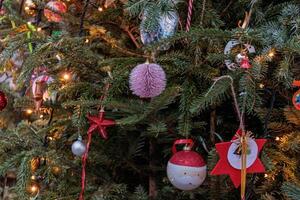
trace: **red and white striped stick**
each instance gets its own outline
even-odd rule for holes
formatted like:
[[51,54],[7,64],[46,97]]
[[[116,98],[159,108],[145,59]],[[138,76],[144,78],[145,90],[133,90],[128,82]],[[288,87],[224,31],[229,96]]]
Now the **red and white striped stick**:
[[193,0],[189,0],[188,11],[188,13],[186,25],[186,32],[189,32],[191,25],[192,14],[193,8]]

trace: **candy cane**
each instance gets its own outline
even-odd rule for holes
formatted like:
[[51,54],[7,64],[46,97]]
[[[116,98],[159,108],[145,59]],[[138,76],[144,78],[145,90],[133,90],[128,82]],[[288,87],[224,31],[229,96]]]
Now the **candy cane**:
[[189,32],[191,25],[192,12],[193,8],[193,0],[189,0],[188,11],[188,13],[186,25],[186,32]]

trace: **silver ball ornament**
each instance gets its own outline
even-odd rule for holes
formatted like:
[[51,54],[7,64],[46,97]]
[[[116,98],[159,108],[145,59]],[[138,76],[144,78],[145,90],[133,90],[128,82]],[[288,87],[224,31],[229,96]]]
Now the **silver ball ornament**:
[[71,149],[72,149],[72,153],[77,156],[82,156],[86,151],[86,144],[80,139],[79,139],[73,143]]

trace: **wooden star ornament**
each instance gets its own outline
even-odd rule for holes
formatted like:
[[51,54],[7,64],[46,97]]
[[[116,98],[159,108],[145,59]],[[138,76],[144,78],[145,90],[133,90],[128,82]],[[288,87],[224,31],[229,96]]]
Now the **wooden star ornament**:
[[[238,150],[239,146],[236,144],[237,138],[236,136],[229,142],[216,143],[216,149],[219,155],[220,159],[213,170],[211,171],[211,175],[221,175],[228,174],[230,177],[235,187],[238,188],[241,184],[241,156]],[[249,138],[247,143],[248,143],[247,147],[248,147],[247,151],[246,168],[246,173],[262,173],[266,171],[263,165],[258,156],[263,147],[267,140],[265,139],[255,139]],[[237,130],[237,135],[241,135],[241,130]]]
[[88,134],[90,134],[95,131],[97,130],[100,135],[103,139],[107,139],[108,137],[106,129],[107,127],[112,126],[116,124],[115,120],[109,119],[105,119],[105,112],[102,110],[101,109],[98,116],[94,116],[88,115],[87,117],[90,123],[90,126],[88,130]]

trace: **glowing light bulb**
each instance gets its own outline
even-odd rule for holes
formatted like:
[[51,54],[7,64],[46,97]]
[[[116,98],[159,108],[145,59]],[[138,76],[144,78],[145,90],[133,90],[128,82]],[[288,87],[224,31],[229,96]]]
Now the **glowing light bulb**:
[[86,38],[85,43],[89,43],[89,39],[87,39]]
[[273,50],[271,50],[268,54],[268,56],[272,58],[272,56],[273,58],[275,54]]
[[260,83],[259,86],[261,89],[264,88],[264,84]]
[[268,174],[264,174],[264,178],[268,178]]
[[58,54],[56,54],[55,57],[59,60],[61,60],[61,56]]
[[63,76],[62,76],[65,81],[69,81],[71,77],[72,76],[68,73],[64,73]]
[[33,24],[29,21],[26,23],[29,25]]
[[100,6],[98,9],[99,12],[102,12],[103,10],[102,6],[101,8]]
[[30,189],[31,192],[33,193],[37,193],[39,191],[39,187],[36,185],[32,185]]
[[41,26],[40,28],[39,26],[37,29],[38,32],[41,32],[42,30]]
[[29,5],[28,7],[27,5],[24,9],[25,11],[29,11],[30,9]]
[[33,113],[33,110],[31,109],[27,109],[26,112],[29,116],[30,115]]
[[41,113],[40,118],[42,119],[44,117]]
[[34,175],[32,175],[31,178],[31,180],[36,180],[36,176]]
[[280,137],[277,136],[275,139],[276,141],[280,141]]

